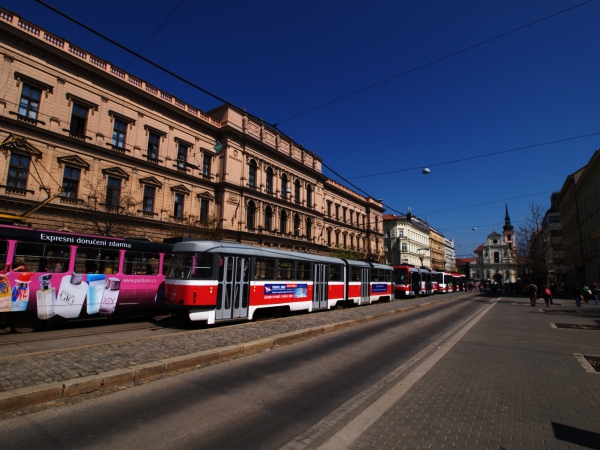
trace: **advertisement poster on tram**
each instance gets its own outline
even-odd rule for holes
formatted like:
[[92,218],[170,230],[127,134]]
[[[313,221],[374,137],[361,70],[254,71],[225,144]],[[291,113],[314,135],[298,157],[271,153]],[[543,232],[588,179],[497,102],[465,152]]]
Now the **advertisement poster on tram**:
[[288,283],[284,284],[264,284],[264,296],[273,299],[289,299],[293,298],[300,299],[308,297],[308,289],[307,284]]

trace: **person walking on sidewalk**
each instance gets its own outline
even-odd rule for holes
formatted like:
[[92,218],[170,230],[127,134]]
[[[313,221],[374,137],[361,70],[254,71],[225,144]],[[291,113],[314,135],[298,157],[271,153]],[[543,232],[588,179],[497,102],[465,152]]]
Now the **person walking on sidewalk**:
[[544,284],[543,287],[544,291],[543,292],[544,300],[547,307],[549,307],[552,299],[552,295],[551,291],[548,286],[549,285]]
[[535,306],[536,305],[537,291],[537,286],[533,282],[527,287],[529,288],[530,302],[531,306]]
[[586,304],[587,304],[589,299],[592,295],[592,293],[590,289],[587,285],[584,285],[582,289],[582,294]]
[[598,285],[597,283],[593,283],[592,288],[592,295],[595,302],[597,306],[599,303],[599,290]]
[[574,285],[573,290],[573,294],[574,294],[577,307],[581,307],[581,292],[578,286],[579,285]]

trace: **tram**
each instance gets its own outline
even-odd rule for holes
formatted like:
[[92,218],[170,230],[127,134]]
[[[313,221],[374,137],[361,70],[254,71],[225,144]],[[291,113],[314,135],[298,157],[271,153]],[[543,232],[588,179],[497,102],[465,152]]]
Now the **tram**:
[[164,294],[164,272],[174,245],[135,239],[108,237],[4,225],[0,225],[0,330],[21,332],[32,331],[48,320],[72,320],[96,317],[144,315],[154,314],[161,305]]
[[236,320],[252,320],[258,310],[266,308],[283,308],[290,311],[308,311],[325,310],[345,304],[363,305],[378,301],[390,301],[392,297],[392,267],[372,262],[356,261],[297,252],[251,246],[228,242],[204,241],[182,238],[180,242],[174,244],[173,255],[168,267],[165,280],[165,308],[173,314],[187,316],[193,321],[204,321],[208,324]]

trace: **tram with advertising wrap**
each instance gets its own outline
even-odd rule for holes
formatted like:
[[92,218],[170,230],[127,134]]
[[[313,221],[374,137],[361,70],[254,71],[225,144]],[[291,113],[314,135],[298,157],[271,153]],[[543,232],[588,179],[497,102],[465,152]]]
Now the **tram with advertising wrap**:
[[306,311],[325,310],[344,305],[363,305],[378,301],[391,301],[393,293],[392,276],[392,267],[374,262],[357,261],[305,253],[251,246],[229,242],[203,241],[185,238],[174,244],[173,255],[168,267],[165,280],[165,309],[172,314],[188,316],[192,321],[204,321],[208,324],[237,320],[252,320],[258,310],[270,308],[281,308],[291,311]]
[[0,331],[26,332],[36,330],[43,322],[95,318],[154,315],[164,296],[164,273],[173,245],[164,243],[156,243],[145,240],[99,236],[15,226],[0,225]]

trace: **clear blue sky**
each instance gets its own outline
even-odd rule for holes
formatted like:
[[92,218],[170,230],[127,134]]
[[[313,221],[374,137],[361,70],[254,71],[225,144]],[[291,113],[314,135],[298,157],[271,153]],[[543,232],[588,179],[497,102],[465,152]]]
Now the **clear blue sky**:
[[[600,144],[600,135],[437,167],[438,163],[600,132],[600,0],[592,2],[296,118],[289,118],[417,67],[584,2],[580,0],[488,0],[338,1],[319,0],[291,1],[276,0],[209,2],[186,0],[141,54],[269,123],[278,123],[280,130],[322,157],[325,163],[347,178],[397,170],[402,172],[350,180],[373,197],[404,213],[410,205],[412,212],[457,241],[457,255],[468,257],[493,229],[501,230],[507,200],[513,225],[525,219],[530,201],[548,207],[550,192],[560,189],[566,176],[584,166]],[[1,6],[207,112],[219,103],[171,77],[132,57],[32,0],[4,0]],[[51,5],[126,46],[138,51],[181,0],[76,1],[70,0],[47,0]],[[421,175],[421,167],[431,165],[431,175]]]

